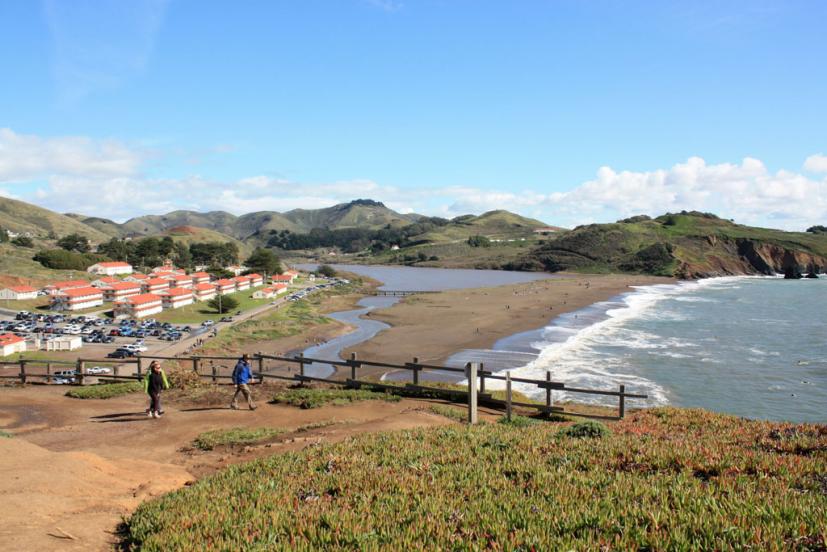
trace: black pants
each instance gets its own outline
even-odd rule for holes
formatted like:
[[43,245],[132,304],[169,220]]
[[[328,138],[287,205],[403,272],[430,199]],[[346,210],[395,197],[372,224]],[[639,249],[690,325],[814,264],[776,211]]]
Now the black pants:
[[160,392],[150,392],[150,412],[162,413],[160,397]]

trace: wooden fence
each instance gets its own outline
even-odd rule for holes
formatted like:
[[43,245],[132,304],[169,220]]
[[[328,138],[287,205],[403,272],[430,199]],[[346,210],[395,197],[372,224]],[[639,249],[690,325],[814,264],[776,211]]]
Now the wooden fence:
[[[329,360],[307,357],[302,354],[289,357],[257,353],[250,356],[255,378],[261,383],[268,379],[286,380],[301,383],[316,381],[356,388],[362,387],[415,396],[438,396],[467,403],[469,408],[468,419],[470,423],[477,423],[477,404],[504,410],[510,420],[513,407],[532,409],[547,415],[556,414],[603,419],[622,419],[626,414],[626,399],[645,399],[648,395],[628,393],[622,383],[616,390],[573,387],[561,382],[553,381],[549,371],[544,380],[514,377],[508,371],[503,375],[486,370],[482,363],[469,363],[463,368],[434,365],[422,363],[415,357],[411,363],[398,364],[358,359],[354,352],[348,360]],[[178,357],[151,355],[141,355],[130,359],[78,359],[74,361],[55,361],[21,360],[13,362],[0,362],[0,366],[20,366],[18,375],[0,375],[0,379],[18,379],[24,384],[34,379],[52,382],[58,372],[75,371],[72,377],[62,376],[75,385],[81,385],[90,377],[96,377],[100,380],[135,380],[141,378],[152,360],[167,360],[189,365],[196,374],[215,383],[231,380],[231,373],[221,373],[221,368],[227,370],[238,360],[238,356],[200,356]],[[617,416],[607,416],[574,412],[554,404],[554,391],[577,394],[618,397]],[[410,372],[410,382],[403,385],[396,385],[359,379],[359,371],[364,367]],[[434,387],[422,384],[423,373],[431,371],[454,373],[467,379],[467,388],[463,390]],[[543,390],[545,400],[541,403],[522,402],[513,400],[512,383],[522,383]],[[328,365],[335,367],[334,377],[320,377],[308,375],[306,367],[314,364]],[[489,380],[506,381],[505,399],[496,399],[485,388]],[[297,367],[297,373],[286,375],[268,373],[267,362],[275,362]],[[91,364],[112,365],[112,374],[90,374],[87,367]],[[33,371],[32,367],[41,367],[39,372]],[[216,361],[228,363],[217,365]]]

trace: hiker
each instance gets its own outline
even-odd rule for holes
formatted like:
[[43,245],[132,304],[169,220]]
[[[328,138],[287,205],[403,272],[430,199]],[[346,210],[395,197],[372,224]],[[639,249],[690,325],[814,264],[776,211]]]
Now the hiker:
[[161,367],[160,362],[156,360],[151,363],[143,382],[145,392],[150,396],[150,405],[147,411],[147,416],[155,418],[160,418],[163,413],[160,400],[161,391],[169,388],[170,386],[165,373]]
[[250,410],[254,410],[257,408],[253,402],[252,396],[248,384],[252,377],[251,367],[249,361],[249,355],[245,353],[237,363],[232,374],[232,381],[236,386],[236,390],[230,405],[232,409],[239,409],[237,401],[240,392],[247,401]]

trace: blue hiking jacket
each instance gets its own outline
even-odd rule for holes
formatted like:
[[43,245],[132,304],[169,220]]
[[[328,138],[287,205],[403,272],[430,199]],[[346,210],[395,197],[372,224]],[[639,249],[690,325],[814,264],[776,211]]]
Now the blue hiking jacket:
[[233,371],[232,378],[233,383],[237,385],[243,384],[247,384],[252,378],[251,368],[249,363],[248,363],[243,360],[239,360],[235,367]]

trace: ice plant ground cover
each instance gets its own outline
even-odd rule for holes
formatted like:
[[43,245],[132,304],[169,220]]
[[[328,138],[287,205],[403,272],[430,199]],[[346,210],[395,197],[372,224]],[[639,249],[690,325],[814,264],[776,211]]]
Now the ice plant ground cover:
[[827,544],[827,426],[754,421],[697,410],[665,408],[639,412],[610,426],[610,432],[581,432],[581,436],[567,436],[562,423],[543,423],[518,426],[506,424],[460,425],[364,435],[337,444],[320,446],[237,465],[188,487],[143,504],[127,522],[127,545],[140,550],[343,549],[520,549],[524,550],[589,549],[823,549]]
[[208,451],[220,446],[239,446],[250,445],[262,442],[284,433],[285,429],[267,427],[251,428],[236,427],[236,428],[212,430],[199,434],[193,442],[193,446],[198,449]]
[[141,391],[143,390],[143,384],[140,382],[127,382],[123,383],[119,383],[101,384],[90,386],[79,387],[71,389],[65,393],[66,396],[79,399],[107,399]]

